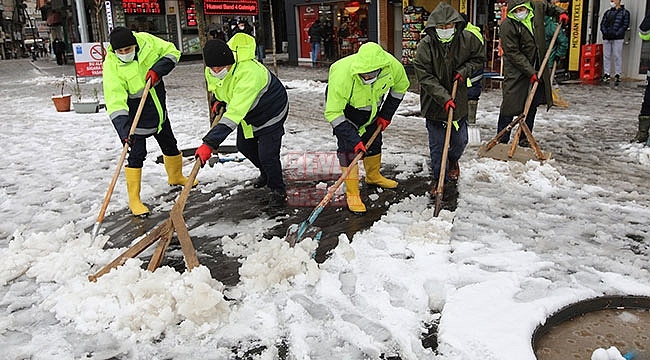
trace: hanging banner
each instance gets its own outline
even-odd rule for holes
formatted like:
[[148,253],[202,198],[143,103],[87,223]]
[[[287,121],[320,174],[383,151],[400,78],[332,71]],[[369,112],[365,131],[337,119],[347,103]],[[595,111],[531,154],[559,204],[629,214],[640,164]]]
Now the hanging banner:
[[103,48],[98,41],[97,43],[74,43],[72,47],[73,51],[76,75],[79,77],[89,77],[102,76],[102,63],[108,47],[109,43],[105,42]]
[[106,0],[105,3],[106,17],[107,21],[108,33],[110,34],[114,27],[112,9],[112,5],[110,0]]
[[570,23],[569,46],[569,58],[568,71],[578,71],[580,66],[581,45],[582,31],[582,22],[583,0],[573,0],[570,15],[571,16]]

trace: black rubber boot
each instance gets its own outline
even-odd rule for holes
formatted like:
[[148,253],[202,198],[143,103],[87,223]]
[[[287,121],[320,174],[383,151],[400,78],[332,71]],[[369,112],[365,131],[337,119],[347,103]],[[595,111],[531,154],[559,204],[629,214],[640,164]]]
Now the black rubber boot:
[[644,143],[648,141],[650,126],[650,116],[643,115],[639,115],[638,120],[639,122],[638,127],[638,131],[635,137],[631,142]]
[[266,186],[267,186],[267,177],[263,174],[262,174],[256,178],[253,182],[253,187],[257,189],[258,188],[262,188]]
[[287,203],[286,196],[286,192],[281,191],[277,190],[272,190],[269,195],[269,201],[267,206],[266,211],[269,216],[277,216],[285,213]]

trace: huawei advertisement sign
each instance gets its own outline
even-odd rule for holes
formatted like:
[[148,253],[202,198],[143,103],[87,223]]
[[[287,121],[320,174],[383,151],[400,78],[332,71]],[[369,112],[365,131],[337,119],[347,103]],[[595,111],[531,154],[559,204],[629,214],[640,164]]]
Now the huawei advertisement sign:
[[204,0],[204,11],[206,15],[237,15],[252,16],[258,14],[258,5],[257,0]]

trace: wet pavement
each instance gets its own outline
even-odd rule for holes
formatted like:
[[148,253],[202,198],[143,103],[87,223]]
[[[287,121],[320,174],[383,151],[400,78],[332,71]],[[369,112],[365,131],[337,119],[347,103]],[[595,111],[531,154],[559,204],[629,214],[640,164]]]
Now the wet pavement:
[[[209,191],[191,191],[184,212],[184,216],[189,232],[200,226],[209,227],[217,222],[231,224],[232,232],[210,236],[192,236],[192,240],[197,252],[199,262],[209,268],[213,277],[226,285],[235,285],[238,281],[239,259],[228,256],[222,252],[221,239],[224,236],[234,237],[239,235],[238,230],[244,228],[250,220],[258,218],[269,218],[275,220],[275,224],[263,230],[263,236],[259,240],[269,239],[275,236],[284,238],[290,225],[306,221],[315,206],[300,206],[292,205],[291,198],[284,214],[269,216],[266,211],[267,190],[254,188],[250,185],[230,195],[231,187],[224,187]],[[313,225],[323,230],[317,251],[314,255],[316,261],[320,263],[326,260],[328,252],[337,246],[339,236],[344,233],[351,239],[353,234],[370,227],[385,214],[391,204],[396,203],[412,194],[423,195],[432,188],[428,178],[413,176],[405,180],[401,180],[397,189],[381,189],[374,186],[361,185],[362,197],[368,208],[367,214],[359,215],[348,211],[343,196],[335,197],[330,205],[326,206]],[[127,247],[167,220],[170,215],[168,211],[153,211],[148,218],[133,217],[127,208],[106,216],[102,224],[102,233],[111,237],[106,247]],[[183,272],[185,265],[178,241],[175,234],[161,266],[167,265]],[[449,186],[442,207],[451,211],[455,210],[457,197],[454,186]],[[180,192],[181,188],[177,187],[155,199],[162,203],[173,203]],[[289,189],[295,189],[299,186],[314,189],[308,183],[287,183]],[[325,190],[311,194],[317,204],[325,195]],[[148,263],[151,254],[142,254],[141,258]],[[395,174],[390,171],[383,171],[388,178]],[[329,180],[328,185],[332,186],[335,180]],[[219,198],[217,202],[209,200]]]

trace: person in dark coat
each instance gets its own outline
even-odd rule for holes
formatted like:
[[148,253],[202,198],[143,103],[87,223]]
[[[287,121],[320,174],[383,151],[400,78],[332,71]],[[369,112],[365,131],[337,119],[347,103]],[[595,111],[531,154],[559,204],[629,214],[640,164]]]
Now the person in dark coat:
[[53,51],[56,57],[56,60],[58,65],[63,65],[64,63],[65,47],[65,42],[61,40],[57,37],[54,41],[53,46]]
[[325,57],[329,60],[335,59],[335,46],[334,31],[331,21],[327,21],[323,27],[323,42]]
[[212,23],[208,28],[208,32],[212,39],[220,39],[225,41],[225,34],[222,29],[220,24],[216,24]]
[[[434,191],[440,175],[442,156],[445,142],[448,113],[453,108],[453,127],[450,139],[446,180],[457,180],[460,172],[458,161],[463,153],[468,141],[467,121],[468,109],[468,99],[467,78],[483,68],[486,58],[484,44],[474,31],[466,27],[467,23],[459,13],[448,3],[441,2],[430,15],[424,30],[426,35],[418,45],[413,63],[416,77],[420,85],[420,95],[421,111],[426,119],[426,126],[428,133]],[[457,82],[456,98],[452,98],[453,83]]]
[[250,36],[253,36],[253,27],[249,24],[247,20],[243,19],[238,20],[237,28],[237,32],[242,32]]
[[[640,113],[638,117],[639,122],[637,134],[633,140],[633,141],[641,143],[646,143],[646,146],[650,146],[649,132],[650,128],[650,69],[648,69],[646,78],[647,82],[645,89],[643,100]],[[639,33],[640,38],[645,41],[650,41],[650,12],[649,10],[639,27],[640,32]]]
[[617,84],[621,81],[620,76],[622,72],[622,50],[624,41],[625,33],[629,27],[630,21],[630,15],[629,11],[625,9],[620,0],[610,0],[611,8],[606,11],[603,16],[601,22],[600,27],[603,37],[603,68],[604,74],[602,78],[603,81],[610,81],[611,61],[612,55],[614,58],[615,80]]
[[260,23],[255,21],[254,26],[255,30],[256,50],[256,57],[259,62],[263,63],[263,59],[265,58],[265,40],[264,31]]
[[238,21],[235,19],[231,19],[228,24],[228,31],[227,36],[228,34],[228,38],[227,40],[231,39],[238,31]]
[[[507,16],[500,26],[500,35],[503,52],[504,76],[502,91],[502,100],[498,122],[497,133],[508,126],[514,117],[523,113],[528,94],[533,83],[539,83],[525,121],[532,132],[537,108],[540,104],[547,104],[547,111],[553,105],[550,72],[545,69],[540,80],[537,75],[547,50],[544,22],[544,15],[551,16],[558,19],[562,24],[567,24],[569,19],[565,9],[545,2],[520,0],[509,0]],[[508,143],[510,138],[510,132],[506,132],[499,141],[503,143]],[[529,146],[525,137],[521,137],[519,145],[524,146]]]
[[308,31],[309,38],[311,45],[311,56],[312,66],[315,67],[317,63],[320,52],[320,46],[323,39],[323,31],[320,19],[316,19],[314,23],[310,27]]

